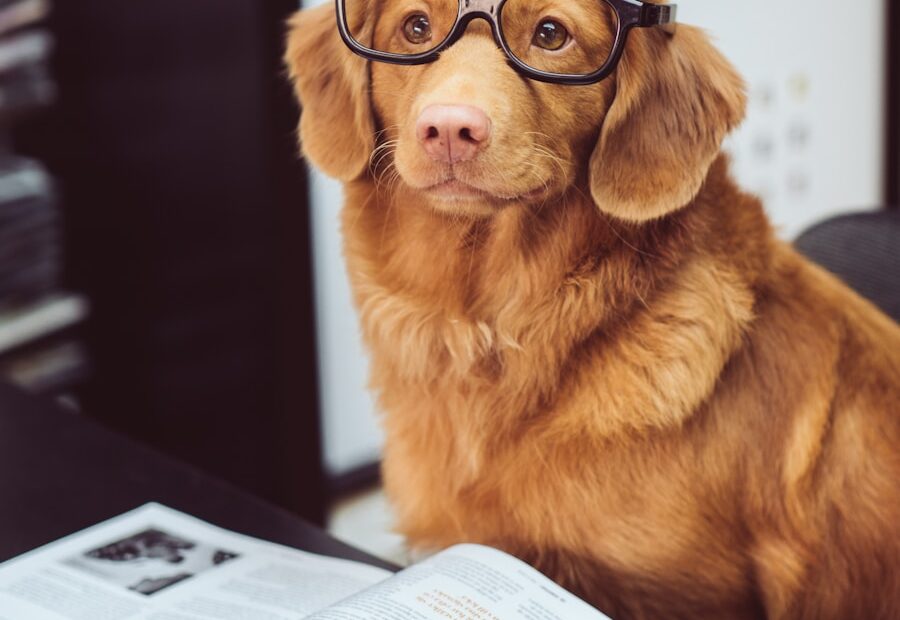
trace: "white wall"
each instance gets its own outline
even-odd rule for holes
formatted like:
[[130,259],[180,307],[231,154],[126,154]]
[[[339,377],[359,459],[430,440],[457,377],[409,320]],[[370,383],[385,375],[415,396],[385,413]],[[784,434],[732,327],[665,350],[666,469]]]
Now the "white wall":
[[[882,179],[884,41],[883,0],[683,0],[679,7],[679,22],[700,25],[711,32],[726,55],[738,66],[750,85],[751,102],[748,120],[727,145],[735,157],[736,173],[745,187],[763,196],[782,234],[790,239],[817,219],[845,210],[875,207],[880,203]],[[359,340],[359,329],[352,305],[340,248],[338,214],[342,199],[339,186],[315,173],[312,188],[312,220],[320,357],[325,462],[330,473],[341,473],[377,458],[382,441],[371,398],[366,390],[367,361]]]
[[375,461],[379,457],[382,435],[377,423],[373,399],[367,390],[368,361],[362,345],[357,318],[353,307],[341,249],[338,216],[342,199],[340,185],[316,172],[312,180],[312,226],[319,352],[320,394],[323,417],[323,447],[326,469],[330,474],[340,474]]
[[881,0],[759,0],[747,1],[685,0],[679,4],[679,22],[703,26],[747,80],[751,97],[747,121],[727,143],[735,158],[735,172],[744,187],[762,196],[783,237],[793,238],[812,223],[835,213],[881,206],[883,176],[885,73],[885,2]]

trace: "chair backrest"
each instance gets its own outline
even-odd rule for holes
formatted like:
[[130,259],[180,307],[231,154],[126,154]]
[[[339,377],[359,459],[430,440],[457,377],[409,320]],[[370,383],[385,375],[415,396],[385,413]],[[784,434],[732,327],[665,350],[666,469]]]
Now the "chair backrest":
[[818,224],[801,235],[794,243],[798,250],[842,279],[846,284],[871,301],[896,320],[900,322],[900,210],[885,210],[879,212],[854,214],[837,217]]

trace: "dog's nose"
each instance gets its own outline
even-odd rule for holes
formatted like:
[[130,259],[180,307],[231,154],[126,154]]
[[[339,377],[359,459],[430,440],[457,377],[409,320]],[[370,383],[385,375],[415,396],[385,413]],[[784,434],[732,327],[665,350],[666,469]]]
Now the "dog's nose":
[[478,107],[466,105],[430,105],[423,110],[417,122],[416,129],[418,139],[426,152],[433,160],[448,163],[473,160],[487,143],[491,135],[491,121],[485,112]]

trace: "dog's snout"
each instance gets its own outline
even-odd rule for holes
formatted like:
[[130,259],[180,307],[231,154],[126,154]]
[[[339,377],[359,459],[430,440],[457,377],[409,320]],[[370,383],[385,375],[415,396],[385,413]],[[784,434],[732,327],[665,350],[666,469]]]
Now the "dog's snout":
[[418,139],[426,152],[433,160],[448,163],[473,160],[489,141],[491,134],[491,120],[483,110],[475,106],[463,105],[431,105],[423,110],[417,122],[416,131]]

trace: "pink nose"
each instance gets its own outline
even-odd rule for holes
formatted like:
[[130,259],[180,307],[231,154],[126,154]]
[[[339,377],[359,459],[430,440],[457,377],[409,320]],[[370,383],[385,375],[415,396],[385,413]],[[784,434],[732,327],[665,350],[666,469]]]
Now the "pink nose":
[[467,105],[431,105],[423,110],[417,122],[416,129],[417,137],[426,152],[433,160],[448,163],[467,161],[474,159],[487,143],[491,135],[491,121],[485,112],[479,108]]

